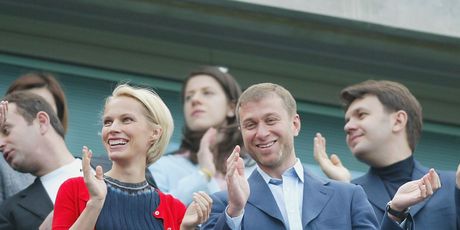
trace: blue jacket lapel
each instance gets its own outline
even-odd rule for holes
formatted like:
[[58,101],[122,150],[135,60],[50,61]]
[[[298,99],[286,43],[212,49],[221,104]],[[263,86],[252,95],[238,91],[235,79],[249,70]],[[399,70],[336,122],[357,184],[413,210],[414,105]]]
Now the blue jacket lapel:
[[304,188],[303,195],[302,218],[302,223],[304,228],[313,220],[319,215],[333,195],[335,191],[325,186],[329,183],[328,181],[311,175],[304,167]]
[[279,209],[271,191],[261,175],[259,173],[257,170],[254,170],[248,180],[250,187],[250,195],[248,199],[248,202],[264,212],[270,216],[284,223],[282,215]]

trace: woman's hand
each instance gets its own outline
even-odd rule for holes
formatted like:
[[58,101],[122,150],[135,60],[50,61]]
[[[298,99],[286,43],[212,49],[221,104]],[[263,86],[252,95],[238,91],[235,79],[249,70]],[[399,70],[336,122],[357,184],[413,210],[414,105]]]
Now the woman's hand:
[[217,132],[218,131],[214,128],[209,128],[205,133],[202,138],[200,142],[200,146],[197,155],[199,167],[203,170],[205,170],[204,173],[208,175],[210,180],[216,173],[216,168],[214,162],[214,158],[213,154],[210,149],[210,146],[214,143]]
[[200,224],[204,223],[208,219],[211,212],[212,204],[212,200],[209,195],[203,192],[197,192],[199,193],[194,193],[193,197],[193,201],[188,207],[182,221],[180,229],[183,230],[190,229],[194,229]]
[[88,202],[87,206],[94,205],[98,206],[98,207],[102,208],[107,192],[107,187],[104,181],[103,176],[103,170],[101,166],[96,166],[96,176],[93,172],[90,163],[92,155],[92,151],[85,146],[84,146],[82,150],[82,167],[84,176],[84,180],[90,194],[90,199]]

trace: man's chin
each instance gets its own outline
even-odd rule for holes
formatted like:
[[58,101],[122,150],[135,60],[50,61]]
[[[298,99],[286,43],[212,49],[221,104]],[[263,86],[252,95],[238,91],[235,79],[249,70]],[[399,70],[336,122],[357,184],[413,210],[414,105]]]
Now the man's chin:
[[366,156],[366,153],[364,151],[360,151],[356,149],[353,151],[352,152],[353,156],[359,160],[361,161],[365,161],[364,160]]
[[12,168],[16,171],[23,173],[28,173],[30,172],[26,169],[20,166],[16,165],[11,165]]

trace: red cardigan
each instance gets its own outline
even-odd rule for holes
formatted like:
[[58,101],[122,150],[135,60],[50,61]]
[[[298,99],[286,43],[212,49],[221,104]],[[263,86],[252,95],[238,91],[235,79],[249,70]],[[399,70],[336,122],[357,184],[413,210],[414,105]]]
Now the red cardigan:
[[[84,210],[89,199],[89,193],[82,177],[77,177],[69,179],[61,185],[58,192],[54,209],[54,213],[52,229],[69,229]],[[160,203],[157,209],[151,212],[153,217],[163,220],[164,229],[169,230],[180,230],[180,225],[184,216],[186,209],[185,205],[171,195],[167,195],[157,190],[160,197]]]

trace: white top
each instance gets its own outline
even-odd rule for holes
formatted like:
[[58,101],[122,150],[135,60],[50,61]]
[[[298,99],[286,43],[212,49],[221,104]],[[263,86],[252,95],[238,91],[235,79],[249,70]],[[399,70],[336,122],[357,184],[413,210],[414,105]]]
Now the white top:
[[[282,215],[286,229],[291,230],[302,229],[302,212],[304,181],[304,169],[298,158],[297,159],[295,165],[284,172],[281,179],[272,178],[259,167],[256,169],[267,184],[273,196]],[[241,224],[244,214],[244,208],[242,214],[236,217],[230,217],[227,212],[228,205],[225,210],[226,218],[226,222],[231,230],[241,229]]]
[[74,177],[78,177],[83,176],[82,169],[82,163],[81,159],[76,159],[70,163],[59,168],[39,178],[41,181],[51,200],[54,206],[59,187],[68,179]]
[[[152,174],[160,191],[171,194],[187,205],[193,201],[193,192],[203,191],[210,195],[221,190],[217,181],[213,178],[209,181],[207,181],[206,175],[200,172],[199,166],[194,164],[185,156],[178,154],[176,155],[166,155],[162,157],[156,162],[148,167]],[[248,177],[254,169],[256,164],[254,166],[245,168],[245,176]]]
[[282,180],[272,178],[261,169],[258,167],[257,169],[258,171],[264,179],[271,191],[280,210],[284,220],[285,227],[290,230],[297,229],[302,229],[302,207],[303,201],[304,179],[304,172],[303,167],[298,158],[294,166],[286,170],[282,175]]

